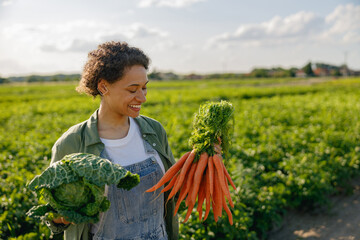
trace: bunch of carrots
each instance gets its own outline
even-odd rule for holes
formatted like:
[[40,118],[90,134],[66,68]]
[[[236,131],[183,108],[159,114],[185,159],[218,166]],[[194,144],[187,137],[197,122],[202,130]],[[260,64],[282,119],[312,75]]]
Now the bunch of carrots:
[[194,122],[194,130],[190,139],[192,150],[184,154],[164,175],[159,182],[145,192],[153,192],[168,183],[160,192],[170,191],[167,201],[178,193],[178,199],[176,203],[174,215],[176,214],[183,199],[188,208],[184,223],[188,220],[195,205],[197,199],[197,209],[201,221],[203,217],[203,207],[204,201],[206,207],[205,215],[203,220],[206,220],[212,206],[215,221],[217,222],[218,218],[222,216],[222,210],[224,209],[228,216],[229,221],[232,226],[233,220],[231,211],[227,204],[226,199],[231,207],[234,207],[229,190],[229,182],[234,189],[237,189],[224,165],[222,155],[218,153],[214,150],[214,144],[220,144],[223,151],[227,151],[230,140],[230,126],[229,121],[233,116],[234,109],[230,103],[225,101],[217,103],[208,103],[200,107],[199,112],[195,115]]

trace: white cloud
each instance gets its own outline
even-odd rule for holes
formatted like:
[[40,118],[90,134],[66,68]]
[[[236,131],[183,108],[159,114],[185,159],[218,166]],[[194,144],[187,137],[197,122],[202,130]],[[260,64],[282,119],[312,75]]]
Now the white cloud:
[[316,42],[320,43],[327,42],[359,42],[360,36],[360,6],[355,6],[352,4],[338,6],[332,13],[325,17],[320,17],[311,12],[306,12],[302,11],[292,15],[283,18],[278,16],[274,17],[268,21],[256,24],[248,24],[240,25],[234,33],[229,32],[217,35],[208,40],[206,47],[211,47],[215,46],[221,48],[226,48],[233,44],[239,44],[247,46],[270,46],[286,44],[301,44],[307,42]]
[[346,31],[359,30],[360,28],[360,5],[356,6],[355,7],[353,4],[341,5],[339,6],[331,13],[325,18],[326,22],[330,24],[333,24],[329,32],[334,33],[334,34],[348,32]]
[[14,0],[0,0],[0,5],[5,7],[10,5],[13,4]]
[[322,34],[322,38],[330,40],[331,39],[338,38],[345,42],[351,43],[352,42],[359,42],[360,36],[360,5],[356,6],[352,4],[345,5],[340,5],[331,13],[325,18],[326,23],[331,27]]
[[[86,53],[96,48],[100,44],[107,41],[127,41],[130,45],[139,47],[147,52],[152,52],[158,54],[162,52],[166,52],[178,46],[171,39],[168,33],[159,28],[153,27],[140,23],[136,23],[125,25],[118,25],[114,23],[109,23],[81,20],[55,24],[51,23],[41,24],[31,24],[29,23],[5,25],[0,28],[0,53],[0,61],[2,60],[0,68],[0,74],[5,75],[21,74],[32,72],[43,72],[66,71],[77,71],[85,61]],[[3,60],[7,56],[12,56],[14,61]],[[5,46],[16,46],[10,48]]]
[[360,43],[360,35],[359,31],[357,32],[353,32],[351,31],[347,33],[342,37],[344,38],[342,38],[344,42],[349,43]]
[[169,34],[156,28],[150,28],[147,26],[143,24],[139,23],[134,23],[136,24],[132,24],[126,32],[127,36],[131,39],[138,38],[159,37],[165,37]]
[[207,45],[226,45],[229,43],[241,43],[245,45],[251,45],[255,46],[264,45],[271,45],[295,42],[300,38],[302,39],[311,37],[321,31],[324,21],[313,13],[309,12],[303,12],[303,11],[284,18],[277,16],[274,17],[268,21],[257,24],[246,24],[242,25],[233,33],[224,33],[214,37],[209,40]]
[[165,7],[180,8],[189,6],[199,2],[207,1],[205,0],[141,0],[138,5],[138,7],[144,8],[153,6],[160,7]]
[[[99,44],[98,43],[97,41],[90,41],[82,39],[73,39],[72,42],[62,51],[73,52],[86,52],[92,49],[97,48],[95,47]],[[50,47],[50,51],[51,50],[51,46],[54,51],[59,51],[59,49],[55,46],[48,45],[50,46],[44,45],[43,45],[41,49],[44,51],[46,51],[46,47]]]
[[106,41],[135,41],[141,39],[159,39],[160,41],[164,39],[168,36],[168,33],[157,28],[153,28],[141,23],[134,23],[128,26],[121,26],[82,20],[82,21],[69,22],[60,24],[43,24],[39,25],[23,24],[16,24],[6,27],[2,32],[4,37],[9,41],[19,41],[22,45],[26,44],[45,52],[86,52],[95,48],[99,44]]

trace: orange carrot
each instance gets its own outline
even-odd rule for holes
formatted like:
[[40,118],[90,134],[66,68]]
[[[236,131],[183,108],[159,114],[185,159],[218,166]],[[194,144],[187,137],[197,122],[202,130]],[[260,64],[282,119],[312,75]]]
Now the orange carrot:
[[204,200],[206,195],[206,191],[205,189],[207,185],[206,177],[203,177],[201,181],[201,182],[198,193],[198,203],[197,210],[199,213],[200,222],[202,219],[202,208]]
[[224,178],[226,189],[226,193],[224,193],[224,197],[226,196],[231,207],[234,208],[234,204],[231,198],[230,191],[228,186],[228,182],[226,176],[224,176]]
[[[221,187],[219,184],[215,184],[214,187],[214,192],[212,204],[214,217],[216,223],[218,220],[218,218],[222,216],[222,192]],[[218,181],[218,175],[216,171],[215,170],[214,177],[215,175],[214,181]]]
[[[189,196],[188,194],[185,200],[185,206],[187,206],[188,208],[189,204]],[[192,187],[189,188],[192,189]]]
[[213,213],[215,221],[216,223],[218,221],[218,217],[219,217],[217,213],[217,211],[215,211],[215,206],[214,199],[211,203],[213,211]]
[[189,200],[194,202],[196,201],[196,197],[198,193],[200,185],[203,175],[203,173],[206,167],[208,160],[208,154],[205,152],[204,152],[200,155],[200,159],[198,161],[197,167],[194,175],[193,182],[194,186],[192,190],[192,192],[190,192],[190,198]]
[[226,177],[235,191],[236,187],[233,181],[232,180],[230,175],[225,167],[224,163],[223,163],[221,160],[224,171],[224,173]]
[[[223,194],[222,193],[222,189],[220,185],[221,184],[215,184],[214,187],[214,195],[215,207],[215,211],[217,211],[217,214],[220,218],[222,215],[222,198]],[[215,173],[215,181],[218,182],[220,181],[220,178],[216,170]],[[216,198],[216,202],[215,200]]]
[[190,216],[192,211],[195,204],[196,203],[190,202],[189,204],[187,213],[184,220],[184,223],[188,221],[186,220],[188,220]]
[[194,200],[193,202],[192,200],[190,204],[190,194],[193,190],[194,186],[193,181],[193,176],[190,180],[189,178],[189,183],[188,183],[189,185],[189,189],[188,194],[185,200],[185,205],[188,206],[192,204],[193,203],[195,204]]
[[162,189],[161,192],[162,193],[167,191],[171,189],[175,183],[179,175],[178,172],[171,180],[167,185],[167,186]]
[[209,178],[210,192],[211,196],[213,195],[214,183],[214,171],[213,158],[211,155],[208,160],[208,166],[209,176],[210,180]]
[[206,220],[210,211],[210,200],[211,202],[210,193],[210,185],[209,183],[210,179],[209,175],[210,176],[208,169],[207,170],[205,174],[206,183],[205,188],[206,207],[206,213],[205,211],[204,221]]
[[228,189],[227,185],[225,181],[225,176],[223,168],[222,159],[221,155],[217,154],[213,156],[213,160],[215,168],[216,168],[216,172],[218,175],[218,183],[221,187],[223,193],[225,194],[229,201],[231,201],[228,199],[231,199],[230,192],[226,189]]
[[166,182],[170,181],[175,174],[181,169],[191,153],[192,152],[187,152],[170,168],[167,171],[164,175],[159,181],[158,183],[146,191],[147,192],[152,192],[156,190],[166,183]]
[[189,174],[186,175],[186,179],[184,180],[184,184],[181,189],[180,192],[179,197],[176,204],[174,213],[174,217],[177,212],[182,200],[185,199],[186,196],[189,191],[190,188],[192,184],[192,179],[196,169],[197,163],[196,161],[191,167]]
[[227,213],[230,225],[233,225],[233,219],[232,214],[230,210],[225,201],[225,196],[223,195],[222,197],[222,201],[225,212]]
[[185,176],[191,167],[196,154],[195,150],[192,150],[185,162],[181,169],[180,174],[177,181],[173,187],[173,188],[169,195],[168,199],[169,199],[175,195],[180,189],[184,181]]
[[[185,203],[188,208],[188,210],[185,217],[184,222],[186,222],[189,218],[193,208],[194,208],[195,203],[194,201],[190,201],[189,196],[190,195],[188,195],[185,201]],[[190,186],[189,193],[193,191],[194,184],[190,184],[191,183],[193,182],[188,183],[191,185]]]
[[185,197],[187,193],[184,191],[189,191],[185,189],[187,188],[187,186],[186,182],[181,188],[180,191],[178,199],[175,206],[174,215],[175,216],[179,208],[182,201]]

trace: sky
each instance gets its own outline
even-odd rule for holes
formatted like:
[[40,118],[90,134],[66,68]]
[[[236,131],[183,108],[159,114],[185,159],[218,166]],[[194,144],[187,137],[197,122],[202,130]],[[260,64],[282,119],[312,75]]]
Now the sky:
[[80,73],[87,59],[88,52],[94,49],[100,44],[107,41],[126,41],[129,45],[141,48],[151,59],[150,71],[170,71],[180,74],[198,73],[198,74],[231,72],[238,73],[248,72],[257,67],[271,68],[276,67],[302,67],[310,61],[339,65],[346,63],[351,69],[360,70],[360,0],[233,0],[0,0],[0,76],[4,77],[34,74]]

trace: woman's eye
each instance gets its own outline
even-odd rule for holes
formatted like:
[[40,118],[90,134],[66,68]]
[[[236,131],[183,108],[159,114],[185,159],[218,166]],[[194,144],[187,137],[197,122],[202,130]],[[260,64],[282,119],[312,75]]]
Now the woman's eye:
[[129,90],[130,93],[136,93],[136,90]]

